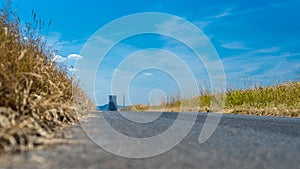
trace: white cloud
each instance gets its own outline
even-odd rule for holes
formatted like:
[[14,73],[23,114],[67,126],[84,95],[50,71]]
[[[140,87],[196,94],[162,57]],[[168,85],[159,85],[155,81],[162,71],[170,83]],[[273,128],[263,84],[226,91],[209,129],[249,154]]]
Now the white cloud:
[[242,76],[251,77],[275,77],[279,79],[283,79],[289,77],[295,76],[296,70],[297,65],[292,65],[287,59],[287,57],[294,56],[298,56],[300,53],[280,53],[281,49],[277,47],[270,48],[265,48],[253,50],[248,51],[240,55],[233,56],[228,58],[222,59],[225,69],[227,75],[231,78],[242,77]]
[[52,60],[56,62],[62,62],[73,61],[79,59],[83,59],[83,56],[81,56],[77,54],[71,54],[66,57],[62,57],[61,55],[55,55]]
[[196,21],[192,23],[194,24],[199,28],[202,30],[206,28],[211,22],[212,24],[212,21],[210,20],[207,20],[203,21]]
[[249,47],[245,46],[246,45],[242,42],[227,42],[229,43],[224,43],[221,45],[223,48],[230,49],[251,49]]
[[273,47],[271,48],[266,48],[260,49],[253,51],[256,53],[272,53],[279,52],[281,49],[278,47]]
[[169,20],[167,20],[161,24],[157,25],[157,31],[168,36],[170,36],[174,38],[178,38],[178,40],[182,41],[186,45],[190,47],[195,47],[204,46],[208,45],[208,37],[207,37],[203,34],[202,34],[201,30],[192,28],[189,24],[182,20],[176,17],[174,17]]
[[226,11],[222,13],[215,16],[213,17],[218,18],[219,18],[227,16],[231,14],[231,12]]
[[56,62],[62,62],[66,61],[66,58],[65,58],[60,55],[55,55],[52,60]]
[[83,56],[76,54],[70,54],[70,56],[69,54],[67,58],[70,59],[83,59]]
[[300,53],[291,53],[287,52],[289,53],[283,53],[282,56],[286,58],[297,56],[300,56]]
[[217,15],[209,16],[204,18],[200,21],[196,21],[192,23],[194,24],[199,28],[202,30],[203,30],[207,27],[212,23],[213,23],[214,20],[228,16],[233,14],[232,10],[233,9],[229,8],[225,10],[220,13],[216,14]]
[[229,8],[227,9],[224,11],[223,11],[220,13],[213,16],[208,17],[205,19],[209,20],[212,19],[216,19],[228,16],[232,14],[232,10],[233,9]]

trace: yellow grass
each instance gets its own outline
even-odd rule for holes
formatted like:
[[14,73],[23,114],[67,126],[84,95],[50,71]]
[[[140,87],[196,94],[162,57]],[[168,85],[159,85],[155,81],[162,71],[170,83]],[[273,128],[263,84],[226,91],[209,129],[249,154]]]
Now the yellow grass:
[[20,151],[33,148],[33,147],[53,142],[58,137],[57,132],[64,126],[76,123],[78,121],[73,103],[72,86],[75,85],[74,89],[81,94],[80,102],[82,111],[86,111],[93,105],[86,96],[76,84],[73,79],[68,76],[64,68],[59,66],[51,60],[50,55],[51,52],[46,49],[46,44],[38,33],[43,24],[41,21],[37,21],[35,13],[33,16],[35,21],[31,25],[21,26],[19,20],[7,8],[1,10],[0,23],[0,113],[0,152],[9,151]]

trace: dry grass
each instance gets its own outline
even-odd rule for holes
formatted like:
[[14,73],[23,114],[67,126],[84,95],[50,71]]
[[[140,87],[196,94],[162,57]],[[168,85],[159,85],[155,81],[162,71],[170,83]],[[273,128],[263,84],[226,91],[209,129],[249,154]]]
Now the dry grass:
[[127,107],[120,109],[123,111],[143,111],[141,112],[145,111],[149,111],[149,106],[144,104],[138,104],[131,106],[127,106]]
[[60,67],[54,62],[50,58],[49,52],[46,48],[46,44],[38,33],[42,27],[43,23],[37,20],[35,14],[33,14],[34,24],[26,24],[25,28],[20,25],[20,21],[7,9],[1,10],[0,23],[0,117],[0,152],[14,151],[15,152],[30,149],[36,146],[59,142],[57,138],[57,131],[67,125],[73,124],[78,121],[73,103],[72,86],[75,85],[74,89],[81,94],[82,98],[77,98],[77,103],[81,104],[81,109],[88,109],[92,104],[81,90],[74,84],[74,80],[68,76],[64,68]]

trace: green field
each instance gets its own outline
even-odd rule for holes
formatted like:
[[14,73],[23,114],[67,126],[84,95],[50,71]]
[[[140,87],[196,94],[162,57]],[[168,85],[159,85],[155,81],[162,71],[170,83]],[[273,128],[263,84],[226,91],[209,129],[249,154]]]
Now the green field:
[[[279,85],[264,87],[256,86],[252,88],[244,89],[230,89],[224,94],[224,98],[225,102],[222,109],[224,113],[240,114],[263,115],[275,116],[296,117],[300,117],[300,82],[287,82]],[[194,106],[189,109],[185,111],[211,112],[214,111],[211,107],[212,101],[215,96],[216,95],[212,95],[210,91],[205,90],[198,96],[193,98],[180,100],[178,96],[171,97],[167,103],[156,106],[139,105],[135,105],[127,108],[127,110],[140,111],[158,110],[171,111],[175,112],[180,111],[181,106],[189,104]]]

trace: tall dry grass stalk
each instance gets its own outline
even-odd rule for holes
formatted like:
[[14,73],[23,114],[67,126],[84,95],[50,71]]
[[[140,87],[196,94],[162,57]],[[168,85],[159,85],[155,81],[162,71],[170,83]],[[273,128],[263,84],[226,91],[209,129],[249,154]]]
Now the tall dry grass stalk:
[[[78,121],[73,103],[72,87],[74,84],[74,80],[68,76],[66,71],[63,67],[59,67],[49,56],[50,51],[46,49],[46,44],[39,33],[44,23],[36,19],[36,16],[33,12],[34,24],[26,24],[25,28],[21,26],[20,20],[16,17],[6,8],[1,10],[0,23],[0,152],[9,151],[20,151],[32,148],[47,143],[55,142],[56,135],[56,131],[67,125],[76,123]],[[81,102],[82,110],[88,111],[87,109],[93,106],[93,105],[79,87],[73,88],[82,94]]]

